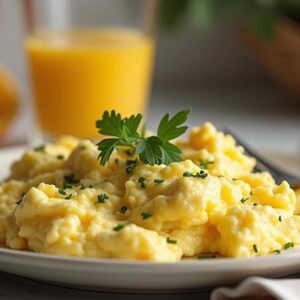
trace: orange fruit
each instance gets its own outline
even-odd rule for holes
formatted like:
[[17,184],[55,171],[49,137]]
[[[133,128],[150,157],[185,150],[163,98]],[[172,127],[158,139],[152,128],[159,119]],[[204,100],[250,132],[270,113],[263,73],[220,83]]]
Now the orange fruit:
[[4,66],[0,64],[0,137],[2,137],[7,130],[12,121],[16,114],[18,105],[18,94],[16,82],[14,78],[7,70]]

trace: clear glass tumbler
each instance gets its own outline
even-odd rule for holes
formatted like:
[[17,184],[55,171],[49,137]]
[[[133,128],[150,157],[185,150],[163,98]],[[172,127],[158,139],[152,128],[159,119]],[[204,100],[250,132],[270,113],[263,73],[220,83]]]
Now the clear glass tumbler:
[[98,135],[94,122],[102,116],[103,111],[114,109],[125,116],[135,113],[145,113],[146,109],[152,70],[154,46],[154,31],[156,4],[156,0],[23,0],[29,32],[25,41],[30,77],[32,83],[35,107],[39,131],[45,140],[52,139],[59,135],[66,134],[82,137],[94,138]]

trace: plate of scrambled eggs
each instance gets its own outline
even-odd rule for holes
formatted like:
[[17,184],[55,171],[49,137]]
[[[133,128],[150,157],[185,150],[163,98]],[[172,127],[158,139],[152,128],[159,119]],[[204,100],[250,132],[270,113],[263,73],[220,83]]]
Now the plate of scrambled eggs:
[[[138,157],[146,147],[133,153],[127,146],[113,147],[106,158],[105,163],[99,163],[99,147],[89,140],[81,140],[68,136],[62,137],[51,143],[32,148],[3,150],[0,156],[1,176],[5,178],[0,187],[0,270],[45,281],[101,289],[161,290],[188,289],[235,282],[250,275],[261,275],[278,276],[298,271],[300,267],[300,253],[296,250],[300,242],[300,200],[287,182],[276,183],[269,173],[253,173],[255,159],[245,155],[243,148],[237,145],[232,137],[219,131],[209,122],[201,126],[192,128],[185,139],[176,139],[171,142],[180,152],[183,158],[167,163],[146,163],[147,155]],[[11,165],[8,173],[6,165]]]

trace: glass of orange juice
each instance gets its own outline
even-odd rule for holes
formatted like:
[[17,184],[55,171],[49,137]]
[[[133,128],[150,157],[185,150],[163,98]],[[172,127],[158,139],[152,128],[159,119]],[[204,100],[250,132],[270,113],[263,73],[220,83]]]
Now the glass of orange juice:
[[145,113],[151,78],[154,47],[153,31],[156,0],[24,0],[30,30],[25,42],[29,70],[31,77],[38,129],[44,139],[52,139],[59,135],[66,134],[82,137],[93,138],[99,136],[95,127],[95,121],[102,116],[103,111],[114,109],[125,116],[135,113]]

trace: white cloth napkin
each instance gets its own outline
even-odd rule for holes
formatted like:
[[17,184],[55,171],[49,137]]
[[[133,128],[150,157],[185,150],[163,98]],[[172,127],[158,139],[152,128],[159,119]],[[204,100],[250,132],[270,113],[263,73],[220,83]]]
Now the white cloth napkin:
[[224,288],[226,287],[216,288],[211,295],[211,300],[224,300],[245,298],[248,299],[265,299],[268,297],[270,297],[266,299],[290,300],[300,300],[300,279],[268,279],[260,277],[249,277],[240,283],[237,287],[231,288]]

